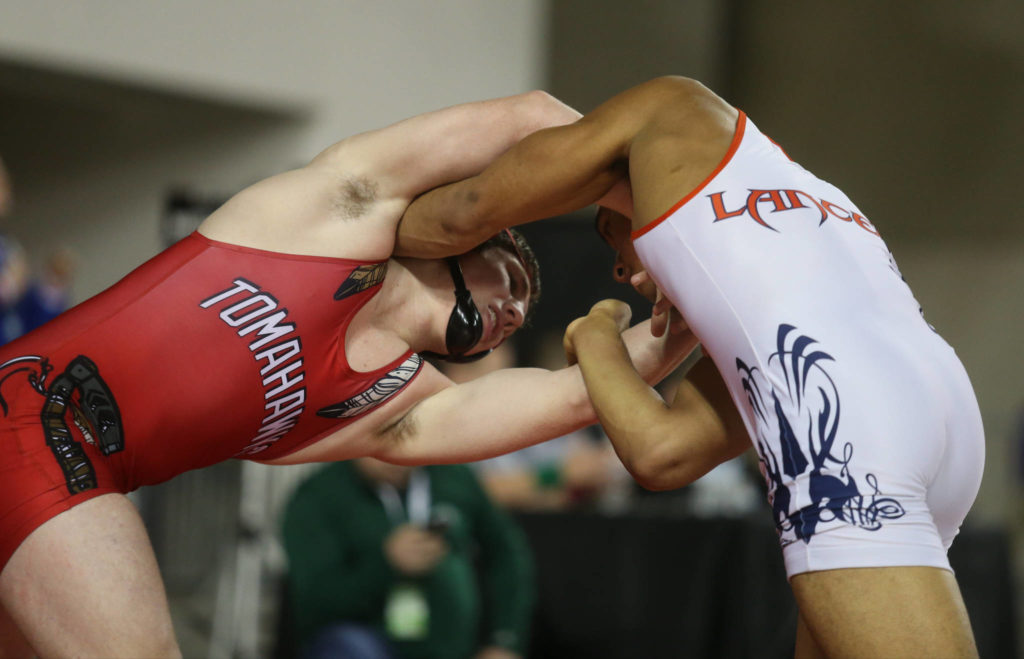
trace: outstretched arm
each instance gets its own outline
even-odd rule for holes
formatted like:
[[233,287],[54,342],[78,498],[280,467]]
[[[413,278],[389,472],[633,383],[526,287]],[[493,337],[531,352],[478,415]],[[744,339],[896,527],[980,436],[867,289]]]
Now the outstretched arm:
[[[530,368],[504,369],[460,385],[447,387],[420,401],[403,416],[380,433],[376,457],[392,462],[409,464],[467,462],[492,457],[563,435],[596,421],[579,367],[573,366],[558,371]],[[677,367],[696,345],[696,339],[689,333],[659,338],[650,336],[649,322],[643,322],[623,332],[621,339],[627,359],[632,359],[637,372],[651,382],[657,382]]]
[[384,259],[392,253],[398,221],[411,199],[430,188],[478,174],[484,167],[525,136],[539,129],[574,122],[581,115],[542,90],[513,96],[463,104],[416,116],[383,128],[351,136],[327,148],[304,167],[268,178],[240,192],[204,222],[200,232],[211,238],[248,246],[288,252],[355,258]]
[[627,116],[619,109],[623,104],[613,104],[610,109],[592,114],[570,125],[541,130],[519,142],[478,175],[431,191],[419,197],[407,208],[398,228],[395,255],[425,258],[436,258],[465,252],[504,228],[578,209],[594,202],[627,177],[626,147],[635,129],[633,123],[616,123],[616,117]]
[[741,420],[713,363],[706,358],[700,360],[680,386],[672,403],[668,403],[634,370],[617,329],[623,304],[612,299],[596,304],[589,315],[574,322],[567,331],[565,341],[570,357],[577,359],[599,419],[621,460],[637,482],[649,489],[660,490],[679,488],[694,481],[722,462],[737,456],[750,446]]
[[[662,76],[618,94],[573,124],[537,131],[514,146],[476,176],[431,191],[417,198],[406,210],[399,226],[396,255],[435,258],[465,252],[503,228],[575,210],[597,201],[628,216],[633,216],[633,201],[637,201],[636,212],[656,215],[666,209],[651,210],[666,202],[651,191],[652,186],[660,187],[666,171],[672,179],[668,189],[687,191],[714,167],[731,138],[732,126],[727,115],[735,113],[723,101],[694,80]],[[631,182],[632,200],[624,183]]]
[[348,171],[361,165],[374,170],[374,175],[390,194],[410,200],[416,195],[432,188],[478,174],[495,159],[526,136],[540,129],[572,123],[580,118],[581,114],[544,91],[537,90],[512,96],[462,104],[408,118],[387,127],[353,136],[328,148],[314,159],[313,165]]

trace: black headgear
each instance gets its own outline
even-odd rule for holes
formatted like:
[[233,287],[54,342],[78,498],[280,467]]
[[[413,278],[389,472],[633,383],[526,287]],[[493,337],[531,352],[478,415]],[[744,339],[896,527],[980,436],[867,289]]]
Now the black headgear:
[[491,349],[469,355],[465,354],[476,346],[482,337],[484,327],[482,317],[465,283],[458,257],[446,257],[455,288],[455,304],[447,325],[445,339],[447,354],[424,353],[431,356],[455,363],[466,363],[478,360],[490,353]]
[[[470,363],[486,356],[494,349],[490,349],[469,355],[466,354],[481,340],[484,328],[482,317],[466,285],[457,255],[446,258],[455,288],[455,304],[447,324],[445,340],[448,355],[444,355],[428,352],[421,353],[453,363]],[[507,228],[503,230],[510,240],[516,256],[526,269],[527,263],[511,231]]]

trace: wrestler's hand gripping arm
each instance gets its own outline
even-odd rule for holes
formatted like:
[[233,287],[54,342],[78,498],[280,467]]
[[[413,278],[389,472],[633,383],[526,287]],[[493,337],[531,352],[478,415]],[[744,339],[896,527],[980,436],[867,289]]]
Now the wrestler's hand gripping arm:
[[[597,421],[579,367],[571,366],[557,371],[532,368],[503,369],[466,383],[444,388],[418,402],[401,417],[379,432],[379,449],[374,456],[387,461],[406,464],[468,462],[488,458],[561,436]],[[651,336],[648,321],[626,330],[622,336],[624,354],[635,363],[635,371],[651,382],[657,382],[673,371],[696,346],[696,339],[689,333],[658,338]]]
[[579,365],[595,410],[620,459],[639,484],[651,490],[674,489],[691,483],[722,462],[737,456],[750,446],[741,420],[713,363],[706,358],[700,360],[680,386],[670,405],[635,371],[619,333],[619,327],[629,319],[629,306],[616,300],[605,300],[594,306],[588,316],[576,320],[566,329],[565,344],[568,357]]

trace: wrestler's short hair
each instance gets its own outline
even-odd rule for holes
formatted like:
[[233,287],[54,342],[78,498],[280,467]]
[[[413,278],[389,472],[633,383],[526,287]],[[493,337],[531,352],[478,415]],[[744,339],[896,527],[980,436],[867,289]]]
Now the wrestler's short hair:
[[513,229],[508,229],[500,232],[472,250],[472,252],[481,252],[493,248],[504,249],[518,258],[525,268],[530,284],[530,293],[527,312],[523,323],[524,327],[528,325],[533,316],[541,295],[541,287],[540,266],[535,254],[520,231]]

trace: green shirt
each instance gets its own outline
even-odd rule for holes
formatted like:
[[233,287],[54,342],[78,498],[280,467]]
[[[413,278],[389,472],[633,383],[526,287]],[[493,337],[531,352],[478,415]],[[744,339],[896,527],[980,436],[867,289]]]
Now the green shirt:
[[421,587],[429,606],[429,633],[422,641],[394,641],[404,656],[417,659],[456,659],[470,656],[481,646],[498,645],[525,654],[534,597],[532,561],[523,533],[512,519],[489,500],[469,468],[463,465],[422,466],[430,476],[431,514],[451,522],[444,534],[450,551],[432,572],[415,580],[393,571],[385,557],[382,544],[396,523],[389,515],[374,484],[365,479],[351,462],[338,462],[321,469],[299,487],[286,508],[283,525],[283,540],[289,563],[289,602],[296,640],[302,645],[323,627],[340,622],[358,622],[384,631],[384,607],[394,586],[409,582]]

